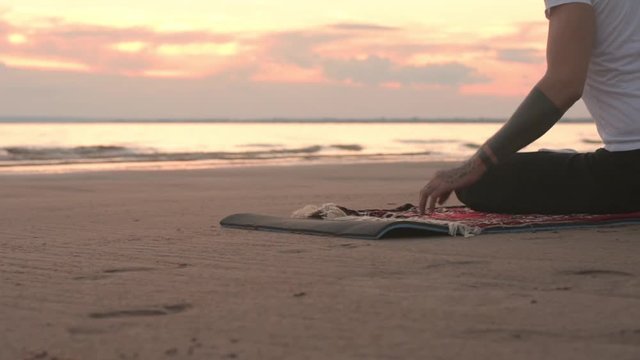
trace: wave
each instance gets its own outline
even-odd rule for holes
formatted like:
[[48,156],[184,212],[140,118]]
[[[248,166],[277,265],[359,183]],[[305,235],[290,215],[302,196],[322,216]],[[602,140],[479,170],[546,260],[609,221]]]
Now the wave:
[[[164,152],[153,149],[108,145],[66,147],[8,147],[0,148],[0,166],[64,164],[75,163],[139,162],[172,161],[223,160],[260,160],[298,158],[315,158],[325,156],[342,156],[345,152],[352,153],[362,151],[363,147],[357,144],[338,144],[326,146],[316,145],[297,148],[272,148],[278,145],[264,144],[247,144],[247,147],[257,148],[256,150],[238,151],[200,152]],[[336,154],[336,150],[343,151]]]
[[0,149],[0,159],[5,160],[47,160],[63,158],[67,159],[76,158],[106,158],[126,156],[134,156],[140,151],[120,146],[102,145],[97,146],[81,146],[68,148],[60,147],[7,147]]
[[329,146],[332,148],[340,150],[353,151],[361,151],[364,149],[363,146],[356,144],[336,144]]
[[465,148],[474,149],[478,149],[482,146],[479,144],[474,143],[468,142],[470,143],[465,143],[461,145],[465,147]]

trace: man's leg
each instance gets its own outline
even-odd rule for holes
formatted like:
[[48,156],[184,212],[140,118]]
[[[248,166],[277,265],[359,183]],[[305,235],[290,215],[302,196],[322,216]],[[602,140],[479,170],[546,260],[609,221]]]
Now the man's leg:
[[594,153],[577,153],[534,152],[536,153],[517,153],[505,162],[492,168],[475,184],[467,188],[456,191],[458,198],[465,204],[471,208],[479,211],[520,214],[527,213],[553,214],[594,212],[597,208],[598,188],[596,180],[593,173]]

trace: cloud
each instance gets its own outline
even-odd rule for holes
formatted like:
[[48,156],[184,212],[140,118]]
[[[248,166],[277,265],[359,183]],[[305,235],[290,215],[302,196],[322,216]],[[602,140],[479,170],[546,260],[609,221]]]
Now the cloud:
[[[486,77],[479,75],[478,70],[474,68],[455,61],[461,52],[475,52],[488,53],[491,48],[482,44],[419,43],[412,39],[408,39],[401,29],[372,24],[335,24],[327,27],[266,35],[264,43],[270,44],[264,48],[265,69],[275,69],[273,62],[280,63],[277,67],[288,70],[282,73],[282,78],[289,78],[294,82],[300,82],[303,76],[288,76],[288,74],[308,74],[308,81],[321,82],[317,75],[317,69],[321,69],[329,81],[344,81],[374,86],[392,83],[399,85],[422,84],[457,86],[463,84],[483,83],[489,81]],[[254,76],[255,79],[275,79],[274,72],[265,70],[266,75]],[[417,54],[439,59],[428,61],[424,59],[414,59]],[[380,32],[392,32],[385,37],[378,36]],[[406,60],[415,60],[412,64]]]
[[325,70],[330,78],[341,80],[349,80],[357,83],[368,84],[398,83],[403,84],[427,84],[457,86],[463,84],[488,82],[487,78],[477,74],[476,70],[468,66],[457,63],[451,63],[414,66],[402,66],[394,63],[387,59],[375,56],[363,60],[331,61],[325,62]]
[[[448,87],[436,89],[408,87],[393,90],[382,87],[355,87],[339,83],[316,84],[302,83],[295,84],[254,82],[230,77],[226,71],[222,75],[193,79],[140,78],[112,75],[9,69],[0,73],[0,116],[34,116],[122,118],[232,118],[313,117],[359,118],[384,116],[391,117],[450,117],[454,116],[489,117],[502,116],[512,111],[520,99],[480,96],[461,96],[454,88]],[[466,104],[462,107],[458,106],[462,100]]]
[[[386,29],[384,25],[343,23],[283,32],[241,33],[219,33],[204,31],[163,31],[141,27],[122,28],[65,23],[61,21],[39,22],[20,26],[3,21],[0,16],[0,32],[23,34],[27,42],[12,45],[5,36],[0,38],[0,67],[0,115],[71,116],[148,118],[221,117],[427,117],[450,116],[491,117],[508,115],[521,99],[520,94],[535,83],[534,77],[543,71],[544,64],[533,62],[544,44],[543,27],[538,24],[514,25],[511,32],[493,37],[451,35],[446,29]],[[72,71],[76,64],[79,69],[88,68],[86,73]]]
[[498,50],[498,59],[504,61],[524,63],[533,64],[538,64],[544,61],[543,53],[539,50],[535,49],[523,49],[513,48],[511,49],[502,49]]
[[350,36],[338,33],[330,33],[314,30],[309,31],[297,31],[268,34],[262,38],[262,43],[268,45],[265,54],[268,58],[278,61],[289,62],[299,66],[308,67],[316,65],[320,58],[315,52],[315,48],[320,45],[344,40]]
[[24,42],[9,42],[7,36],[0,36],[0,60],[10,68],[87,72],[94,75],[123,75],[135,78],[157,77],[188,78],[224,78],[230,82],[243,83],[253,82],[281,84],[358,84],[364,87],[390,87],[433,85],[502,96],[521,92],[531,80],[518,74],[537,74],[540,61],[541,36],[545,27],[538,23],[515,24],[511,30],[498,36],[487,37],[477,34],[460,34],[445,28],[400,28],[371,23],[337,23],[288,31],[243,33],[218,33],[210,31],[162,31],[147,27],[116,27],[71,23],[58,19],[45,19],[17,25],[4,20],[0,17],[0,34],[17,34],[24,37]]
[[[17,26],[6,22],[0,22],[0,33],[24,35],[25,41],[20,44],[14,44],[4,41],[6,37],[0,38],[0,60],[4,59],[10,66],[30,67],[34,64],[79,64],[78,68],[85,68],[95,73],[138,75],[143,75],[152,71],[177,72],[194,75],[210,74],[235,65],[221,58],[229,54],[242,53],[253,44],[240,35],[228,34],[220,34],[203,31],[164,32],[142,27],[120,28],[81,24],[69,24],[57,21],[55,25],[25,26]],[[165,53],[167,49],[175,52],[177,56]]]
[[514,24],[512,31],[503,33],[492,37],[489,41],[496,46],[518,48],[525,46],[536,45],[536,49],[539,45],[544,45],[547,37],[548,23],[544,21],[537,21],[535,22],[526,22]]
[[221,34],[204,31],[183,31],[165,32],[159,31],[146,27],[132,27],[120,28],[82,24],[59,24],[54,27],[45,29],[43,33],[58,38],[70,40],[84,39],[102,42],[117,42],[134,40],[152,43],[186,43],[209,42],[226,42],[234,39],[234,36],[229,34]]
[[[10,26],[7,22],[0,20],[0,35],[4,35],[8,33],[10,28]],[[0,17],[2,15],[1,11],[0,13]]]

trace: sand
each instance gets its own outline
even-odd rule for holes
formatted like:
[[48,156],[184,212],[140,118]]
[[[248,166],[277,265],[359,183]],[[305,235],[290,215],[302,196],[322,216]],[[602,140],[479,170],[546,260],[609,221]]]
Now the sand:
[[188,171],[135,172],[105,172],[28,176],[2,175],[0,181],[0,359],[517,359],[640,359],[640,226],[535,233],[370,241],[221,229],[217,222],[227,214],[247,211],[286,216],[303,205],[335,202],[355,208],[383,206],[414,202],[424,181],[445,164],[392,163],[378,164],[262,167]]

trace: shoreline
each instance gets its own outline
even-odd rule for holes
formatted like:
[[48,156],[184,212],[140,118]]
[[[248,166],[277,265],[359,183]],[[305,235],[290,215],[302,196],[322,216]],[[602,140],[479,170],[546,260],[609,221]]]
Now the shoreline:
[[125,162],[81,163],[46,165],[24,165],[0,167],[0,176],[15,176],[94,173],[127,172],[201,171],[224,169],[235,169],[261,167],[268,167],[327,166],[335,165],[340,166],[346,166],[364,164],[382,164],[405,163],[410,164],[417,163],[432,164],[457,163],[463,160],[448,158],[443,156],[439,158],[432,155],[427,159],[414,156],[407,156],[381,155],[380,158],[374,159],[375,155],[365,159],[359,159],[342,157],[329,157],[311,160],[301,159],[295,161],[287,160],[268,160],[248,161],[240,163],[225,162],[217,163],[208,160],[200,161],[168,161],[146,162]]

